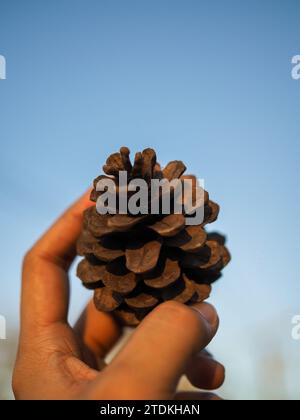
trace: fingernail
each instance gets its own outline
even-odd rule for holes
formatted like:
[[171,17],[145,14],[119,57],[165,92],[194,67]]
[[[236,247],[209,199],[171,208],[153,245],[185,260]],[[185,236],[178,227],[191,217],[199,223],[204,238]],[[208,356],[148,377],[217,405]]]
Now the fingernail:
[[202,304],[193,306],[195,307],[193,308],[196,309],[205,320],[209,323],[211,327],[215,327],[218,322],[218,317],[217,313],[215,309],[212,305],[206,303],[202,303]]

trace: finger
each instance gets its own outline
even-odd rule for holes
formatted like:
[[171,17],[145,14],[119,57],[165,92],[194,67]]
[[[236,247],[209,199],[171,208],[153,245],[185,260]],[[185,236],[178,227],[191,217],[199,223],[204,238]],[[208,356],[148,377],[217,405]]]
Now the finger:
[[70,207],[35,244],[29,253],[29,257],[39,257],[65,269],[67,269],[75,256],[76,256],[76,241],[80,233],[82,226],[84,210],[94,204],[90,200],[90,189],[85,194]]
[[[186,370],[190,358],[205,348],[212,339],[218,328],[218,317],[216,311],[211,305],[204,303],[190,307],[174,302],[166,302],[155,309],[147,316],[134,333],[129,341],[106,371],[108,377],[113,374],[117,376],[121,388],[125,393],[122,398],[138,397],[143,399],[172,398],[174,394],[179,380]],[[127,384],[121,384],[125,380]]]
[[99,362],[112,348],[116,343],[122,334],[122,330],[120,326],[110,314],[98,311],[95,307],[94,303],[91,300],[75,325],[74,330],[84,344],[97,360]]
[[212,393],[196,392],[178,392],[175,397],[175,400],[192,400],[211,401],[221,401],[222,399],[217,395]]
[[209,357],[202,353],[200,353],[192,358],[189,362],[186,373],[187,377],[192,384],[193,385],[198,388],[208,390],[212,390],[217,389],[223,385],[225,378],[225,367],[221,364],[209,356]]
[[21,318],[22,328],[28,328],[34,335],[35,327],[48,325],[57,322],[67,320],[69,296],[69,288],[68,279],[66,271],[76,254],[76,241],[78,237],[82,226],[83,216],[83,210],[90,206],[89,196],[88,192],[79,200],[62,216],[58,220],[42,237],[33,247],[24,258],[22,287],[21,310]]

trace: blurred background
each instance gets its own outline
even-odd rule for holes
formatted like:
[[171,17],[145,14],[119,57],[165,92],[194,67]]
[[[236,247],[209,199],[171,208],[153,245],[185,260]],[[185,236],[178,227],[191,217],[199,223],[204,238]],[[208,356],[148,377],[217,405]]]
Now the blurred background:
[[[156,148],[161,163],[181,158],[193,173],[204,179],[212,198],[221,204],[221,215],[213,228],[226,233],[233,258],[222,279],[214,288],[211,301],[219,310],[221,321],[220,333],[209,349],[227,366],[227,381],[219,393],[226,399],[298,399],[300,395],[300,342],[292,339],[292,316],[300,314],[299,235],[300,192],[298,186],[300,126],[299,122],[300,82],[291,77],[293,55],[300,54],[299,0],[262,0],[242,1],[234,0],[60,0],[44,1],[0,0],[0,54],[6,57],[8,79],[0,81],[0,177],[1,183],[0,240],[0,313],[7,319],[7,340],[0,340],[0,399],[13,398],[10,388],[11,371],[16,347],[19,319],[20,269],[23,254],[49,225],[89,184],[99,174],[107,155],[126,144],[134,153],[148,146]],[[90,296],[73,273],[70,321],[74,321]]]

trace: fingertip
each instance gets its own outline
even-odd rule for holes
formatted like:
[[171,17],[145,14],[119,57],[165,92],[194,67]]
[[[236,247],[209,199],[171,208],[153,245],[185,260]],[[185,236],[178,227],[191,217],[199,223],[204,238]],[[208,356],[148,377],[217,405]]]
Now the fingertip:
[[186,342],[192,342],[196,343],[196,352],[204,349],[211,341],[217,332],[219,324],[219,318],[215,308],[211,304],[203,303],[188,305],[183,304],[176,301],[166,301],[154,309],[145,319],[141,326],[146,327],[149,323],[155,324],[157,329],[163,328],[167,330],[169,335],[173,329],[175,329],[174,334],[181,335],[182,337],[186,337]]
[[215,360],[200,353],[196,356],[191,359],[187,368],[186,374],[190,382],[196,387],[201,389],[210,390],[214,390],[220,388],[223,384],[225,380],[226,373],[224,365]]
[[223,386],[224,383],[226,378],[226,369],[224,365],[220,363],[218,363],[218,371],[216,377],[215,388],[213,389],[217,389]]
[[90,196],[91,198],[92,187],[90,186],[79,199],[78,199],[76,204],[82,207],[82,211],[86,208],[90,207],[94,205],[95,205],[95,203],[91,201]]
[[208,303],[204,302],[203,303],[195,304],[191,306],[192,310],[193,308],[209,326],[212,332],[215,334],[219,326],[219,317],[217,312],[214,306]]

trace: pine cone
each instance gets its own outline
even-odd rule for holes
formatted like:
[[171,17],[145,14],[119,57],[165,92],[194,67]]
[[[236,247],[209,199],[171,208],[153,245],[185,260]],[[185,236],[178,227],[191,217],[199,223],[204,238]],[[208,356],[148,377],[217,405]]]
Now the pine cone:
[[[208,234],[204,227],[218,218],[219,206],[209,199],[209,194],[205,190],[203,203],[205,216],[202,224],[198,226],[187,226],[184,214],[133,215],[129,214],[100,215],[94,205],[85,211],[83,230],[77,245],[78,254],[85,257],[78,265],[77,274],[85,287],[94,290],[94,301],[98,310],[111,312],[126,325],[137,326],[146,314],[163,301],[173,300],[186,304],[203,301],[209,297],[211,290],[211,284],[221,277],[221,270],[230,262],[230,255],[225,245],[225,237],[217,233]],[[192,200],[195,205],[196,189],[199,188],[195,176],[182,176],[186,169],[185,165],[180,161],[172,161],[162,170],[156,159],[155,151],[151,149],[136,154],[133,166],[129,157],[129,149],[122,147],[120,152],[110,156],[103,169],[107,176],[103,175],[94,180],[94,188],[91,194],[91,200],[96,202],[101,193],[95,190],[98,181],[107,177],[114,181],[117,193],[119,192],[119,171],[127,171],[128,182],[135,178],[142,178],[150,185],[151,179],[192,179]],[[177,199],[173,195],[171,200]]]

